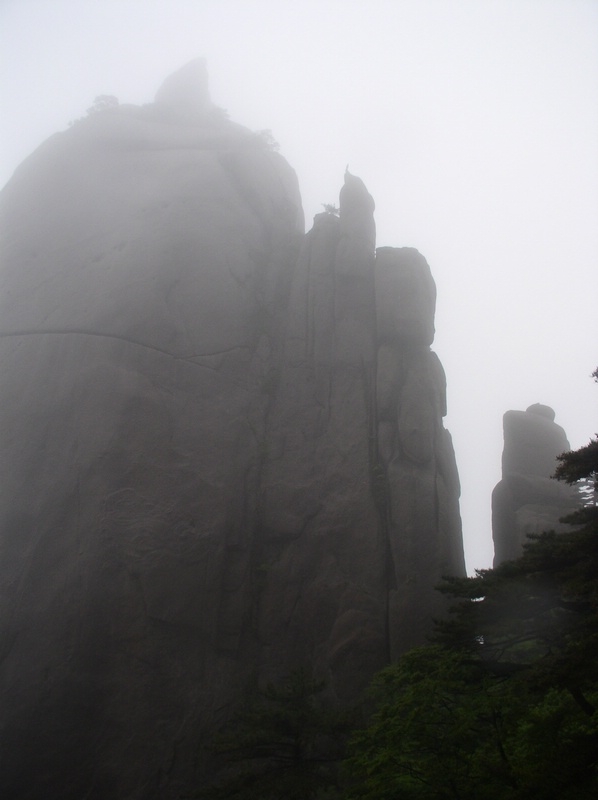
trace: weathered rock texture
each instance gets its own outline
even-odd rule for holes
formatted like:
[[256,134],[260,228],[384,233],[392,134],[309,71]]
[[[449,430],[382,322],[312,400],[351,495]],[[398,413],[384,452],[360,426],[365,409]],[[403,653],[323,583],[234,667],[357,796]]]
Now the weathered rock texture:
[[432,587],[443,573],[463,573],[456,467],[449,435],[443,427],[446,380],[432,351],[435,288],[426,261],[413,249],[382,248],[375,257],[374,204],[360,178],[346,174],[339,214],[319,214],[306,237],[295,173],[260,137],[228,121],[208,100],[203,66],[195,62],[165,82],[152,106],[111,108],[94,114],[46,142],[19,168],[2,195],[3,265],[0,289],[2,629],[0,675],[2,695],[2,796],[32,800],[172,799],[197,785],[201,774],[200,746],[254,685],[308,664],[329,681],[331,696],[353,699],[377,668],[424,637],[438,602]]
[[550,530],[562,530],[568,527],[558,522],[560,518],[574,510],[578,504],[575,490],[551,478],[557,466],[556,456],[570,449],[564,429],[554,422],[555,414],[552,408],[541,404],[534,404],[525,411],[507,411],[503,417],[504,445],[502,460],[502,479],[494,489],[492,497],[492,523],[495,554],[494,565],[519,557],[527,536]]

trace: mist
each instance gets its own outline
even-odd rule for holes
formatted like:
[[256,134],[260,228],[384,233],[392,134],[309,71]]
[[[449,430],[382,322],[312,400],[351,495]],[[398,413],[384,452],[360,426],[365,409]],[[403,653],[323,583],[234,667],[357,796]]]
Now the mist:
[[408,2],[201,2],[24,2],[7,0],[0,7],[2,46],[0,97],[3,118],[0,169],[0,185],[7,183],[18,164],[46,139],[83,115],[98,95],[115,95],[121,103],[148,104],[164,77],[198,55],[207,58],[212,100],[228,112],[232,120],[255,130],[270,130],[299,179],[307,228],[324,203],[337,204],[346,165],[365,182],[376,203],[377,246],[416,247],[429,262],[438,290],[435,349],[444,365],[448,383],[448,413],[445,422],[453,437],[462,486],[461,509],[468,570],[492,564],[490,495],[500,476],[503,413],[539,402],[553,407],[573,449],[585,444],[596,428],[596,389],[589,376],[598,363],[596,306],[598,233],[598,6],[589,0]]

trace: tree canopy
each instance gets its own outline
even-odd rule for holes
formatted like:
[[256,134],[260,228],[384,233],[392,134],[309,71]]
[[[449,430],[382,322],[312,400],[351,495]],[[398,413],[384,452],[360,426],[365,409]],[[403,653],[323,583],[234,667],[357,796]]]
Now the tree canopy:
[[563,520],[573,527],[565,533],[548,532],[530,538],[521,557],[467,578],[445,578],[439,589],[452,600],[449,617],[436,623],[433,644],[413,651],[378,676],[372,688],[376,709],[368,726],[353,738],[348,765],[351,798],[367,800],[414,799],[495,800],[576,800],[598,796],[598,511],[595,492],[598,476],[598,441],[594,439],[585,447],[561,455],[555,477],[571,484],[591,485],[594,491],[585,495],[582,508]]
[[337,766],[343,754],[343,744],[350,727],[350,717],[345,713],[332,709],[322,698],[326,683],[315,679],[304,669],[298,669],[278,684],[270,684],[246,705],[214,740],[211,750],[220,756],[222,767],[218,781],[193,796],[207,800],[307,800],[322,796],[337,785]]

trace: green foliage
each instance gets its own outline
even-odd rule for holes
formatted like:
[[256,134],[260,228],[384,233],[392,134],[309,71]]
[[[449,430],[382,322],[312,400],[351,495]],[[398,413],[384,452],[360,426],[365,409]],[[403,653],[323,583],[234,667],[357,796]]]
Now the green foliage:
[[[433,645],[415,650],[380,674],[372,687],[376,709],[367,728],[353,737],[347,768],[350,781],[349,797],[370,800],[453,798],[457,800],[576,800],[598,796],[598,540],[598,511],[595,498],[566,520],[576,527],[566,533],[549,532],[530,539],[521,558],[467,578],[446,578],[439,589],[453,599],[450,617],[437,623]],[[598,473],[598,444],[594,440],[585,448],[560,456],[557,477],[570,483],[589,480],[595,486]]]
[[596,506],[598,499],[598,473],[595,466],[598,461],[598,436],[578,450],[564,453],[557,457],[559,464],[555,472],[555,477],[570,484],[577,484],[584,506],[589,507]]
[[333,215],[338,217],[340,214],[340,210],[333,204],[322,204],[324,209],[325,213]]
[[[459,800],[534,800],[569,800],[594,797],[598,787],[597,775],[598,715],[581,707],[567,687],[543,686],[524,669],[502,670],[488,667],[483,658],[461,649],[438,644],[413,650],[378,676],[372,690],[376,709],[366,729],[354,735],[347,764],[347,797],[353,800],[433,800],[444,798]],[[591,707],[598,701],[598,682],[586,681],[584,700]]]
[[119,100],[115,96],[109,95],[100,95],[95,98],[93,105],[87,109],[87,116],[112,108],[115,108],[119,106]]
[[[564,453],[557,457],[559,464],[554,475],[556,479],[564,481],[570,485],[577,484],[581,494],[584,506],[590,507],[598,505],[598,433],[594,438],[585,446],[576,451],[571,451]],[[592,374],[593,379],[598,383],[598,367]]]
[[555,477],[568,483],[573,484],[580,480],[592,477],[594,482],[598,481],[598,474],[596,470],[596,464],[598,460],[598,439],[591,439],[589,444],[576,451],[564,453],[557,457],[560,463],[555,473]]
[[[596,688],[594,667],[598,659],[598,508],[593,501],[563,520],[576,526],[566,533],[549,532],[530,538],[521,557],[515,561],[505,563],[492,570],[479,571],[474,578],[446,580],[439,588],[457,601],[453,608],[452,618],[437,625],[437,640],[454,649],[459,649],[482,664],[489,673],[506,675],[524,671],[528,683],[544,690],[567,690],[585,713],[593,714],[593,704],[586,700],[584,693]],[[595,484],[598,473],[598,442],[591,442],[589,446],[561,455],[557,476],[569,483],[590,479]]]
[[501,687],[485,680],[483,673],[477,666],[465,664],[459,655],[439,646],[431,646],[410,651],[398,664],[383,671],[373,684],[373,696],[376,702],[376,711],[368,728],[352,738],[349,765],[351,778],[350,797],[376,799],[453,797],[477,799],[499,797],[492,789],[498,778],[488,782],[489,774],[496,775],[509,785],[512,780],[509,765],[498,746],[492,746],[493,740],[501,736],[503,721],[501,709],[502,696]]
[[307,800],[318,797],[331,797],[330,791],[337,785],[337,765],[343,754],[342,744],[351,723],[347,715],[327,708],[320,697],[325,688],[325,684],[312,678],[306,670],[299,669],[278,685],[270,684],[239,713],[214,741],[211,749],[220,756],[223,765],[219,781],[197,793],[194,797],[216,800],[242,800]]

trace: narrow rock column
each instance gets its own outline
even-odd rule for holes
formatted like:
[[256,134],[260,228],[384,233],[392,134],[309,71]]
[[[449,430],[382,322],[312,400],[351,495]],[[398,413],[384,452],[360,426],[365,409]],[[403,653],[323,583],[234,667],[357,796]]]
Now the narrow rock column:
[[375,357],[375,300],[374,277],[375,249],[375,224],[373,215],[375,203],[361,179],[347,172],[340,194],[340,240],[337,247],[334,271],[335,278],[334,305],[334,328],[335,354],[337,363],[372,364]]
[[548,406],[536,403],[523,411],[508,410],[503,417],[504,445],[502,460],[502,479],[495,488],[492,495],[492,526],[495,551],[494,565],[519,557],[528,535],[550,530],[566,530],[569,526],[559,523],[560,518],[573,511],[578,504],[575,490],[550,478],[557,466],[556,456],[570,449],[564,429],[554,422],[556,412]]
[[375,238],[374,203],[361,179],[347,174],[340,198],[340,217],[333,213],[318,214],[306,239],[293,279],[284,361],[268,432],[268,457],[264,474],[260,526],[261,545],[260,560],[264,567],[258,610],[261,673],[266,679],[304,663],[329,679],[329,688],[339,697],[352,698],[365,687],[366,678],[387,662],[385,562],[386,552],[379,513],[372,492],[372,455],[375,450],[375,346],[376,324],[374,280]]
[[458,500],[460,491],[458,476],[450,434],[443,427],[442,418],[446,413],[446,382],[443,367],[429,346],[434,336],[435,285],[427,262],[414,248],[378,248],[376,262],[376,290],[378,321],[377,396],[377,434],[378,462],[375,468],[379,499],[386,522],[388,545],[388,633],[391,656],[396,657],[410,647],[421,642],[442,606],[442,599],[433,589],[444,574],[465,574]]

